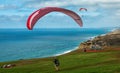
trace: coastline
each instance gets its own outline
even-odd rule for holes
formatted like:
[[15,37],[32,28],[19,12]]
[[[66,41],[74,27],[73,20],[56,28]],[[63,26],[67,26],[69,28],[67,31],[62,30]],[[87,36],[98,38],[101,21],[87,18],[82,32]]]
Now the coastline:
[[[79,49],[80,46],[79,45],[71,50],[68,50],[68,51],[61,52],[57,54],[54,54],[53,56],[49,56],[49,57],[54,57],[54,56],[61,56],[61,55],[67,54],[74,51]],[[82,41],[84,42],[92,38],[93,39],[98,36],[89,37],[86,40]],[[18,61],[18,60],[26,60],[21,58],[21,59],[13,60],[13,61]],[[48,58],[48,57],[44,57],[44,58]],[[26,58],[26,59],[29,59],[29,58]],[[36,59],[36,58],[33,58],[33,59]],[[5,62],[7,62],[6,60]],[[82,42],[81,43],[82,43]],[[43,58],[43,57],[42,57]],[[32,59],[32,58],[31,58]],[[12,61],[12,60],[11,60]]]
[[56,56],[59,56],[67,54],[74,51],[78,49],[80,47],[75,47],[74,49],[70,50],[57,54],[56,54],[52,57]]
[[[93,38],[92,36],[92,39],[90,39],[81,43],[79,47],[79,49],[85,49],[85,48],[90,50],[94,49],[93,50],[99,50],[103,49],[107,47],[114,46],[119,46],[120,44],[120,29],[113,29],[115,30],[110,30],[112,31],[105,34],[102,34]],[[94,48],[94,47],[95,47],[96,48]]]

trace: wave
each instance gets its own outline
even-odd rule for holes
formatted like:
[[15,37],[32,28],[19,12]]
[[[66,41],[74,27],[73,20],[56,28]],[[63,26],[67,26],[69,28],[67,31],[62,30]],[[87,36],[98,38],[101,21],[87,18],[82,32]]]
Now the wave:
[[58,56],[66,54],[71,52],[79,48],[77,47],[76,47],[73,49],[62,52],[59,53],[54,55],[54,56]]

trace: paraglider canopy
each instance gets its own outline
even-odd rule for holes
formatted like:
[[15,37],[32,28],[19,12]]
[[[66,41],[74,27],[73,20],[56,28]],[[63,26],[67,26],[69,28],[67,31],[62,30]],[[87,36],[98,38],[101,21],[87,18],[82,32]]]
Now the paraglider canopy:
[[72,11],[67,9],[55,7],[44,7],[46,8],[42,8],[34,12],[28,17],[27,24],[27,28],[30,30],[32,30],[36,22],[45,15],[51,12],[61,12],[69,16],[73,19],[81,26],[83,25],[82,20],[79,15]]
[[79,11],[83,11],[81,10],[87,11],[87,9],[85,8],[80,8]]

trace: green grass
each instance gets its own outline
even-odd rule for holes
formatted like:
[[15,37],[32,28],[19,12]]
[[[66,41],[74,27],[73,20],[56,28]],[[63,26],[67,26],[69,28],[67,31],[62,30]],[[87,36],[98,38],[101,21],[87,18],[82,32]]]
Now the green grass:
[[6,64],[16,64],[16,66],[12,68],[7,69],[3,68],[0,68],[0,73],[120,73],[120,51],[109,51],[103,52],[89,53],[85,53],[77,51],[74,51],[74,52],[64,55],[58,57],[60,61],[60,71],[55,71],[54,66],[52,60],[53,62],[53,58],[36,59],[24,60],[15,61],[9,62],[0,62],[0,66]]

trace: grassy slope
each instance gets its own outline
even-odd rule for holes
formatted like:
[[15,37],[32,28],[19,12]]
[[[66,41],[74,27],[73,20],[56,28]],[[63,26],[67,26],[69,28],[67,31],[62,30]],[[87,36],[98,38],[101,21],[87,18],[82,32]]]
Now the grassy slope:
[[7,69],[4,69],[0,68],[0,73],[120,73],[120,51],[109,51],[103,52],[89,53],[85,53],[79,52],[79,50],[75,51],[71,53],[65,55],[59,56],[59,61],[60,59],[61,67],[60,65],[61,70],[57,72],[55,70],[52,62],[52,58],[38,59],[24,60],[9,62],[4,62],[0,63],[0,66],[6,64],[16,64],[16,67],[11,68]]

